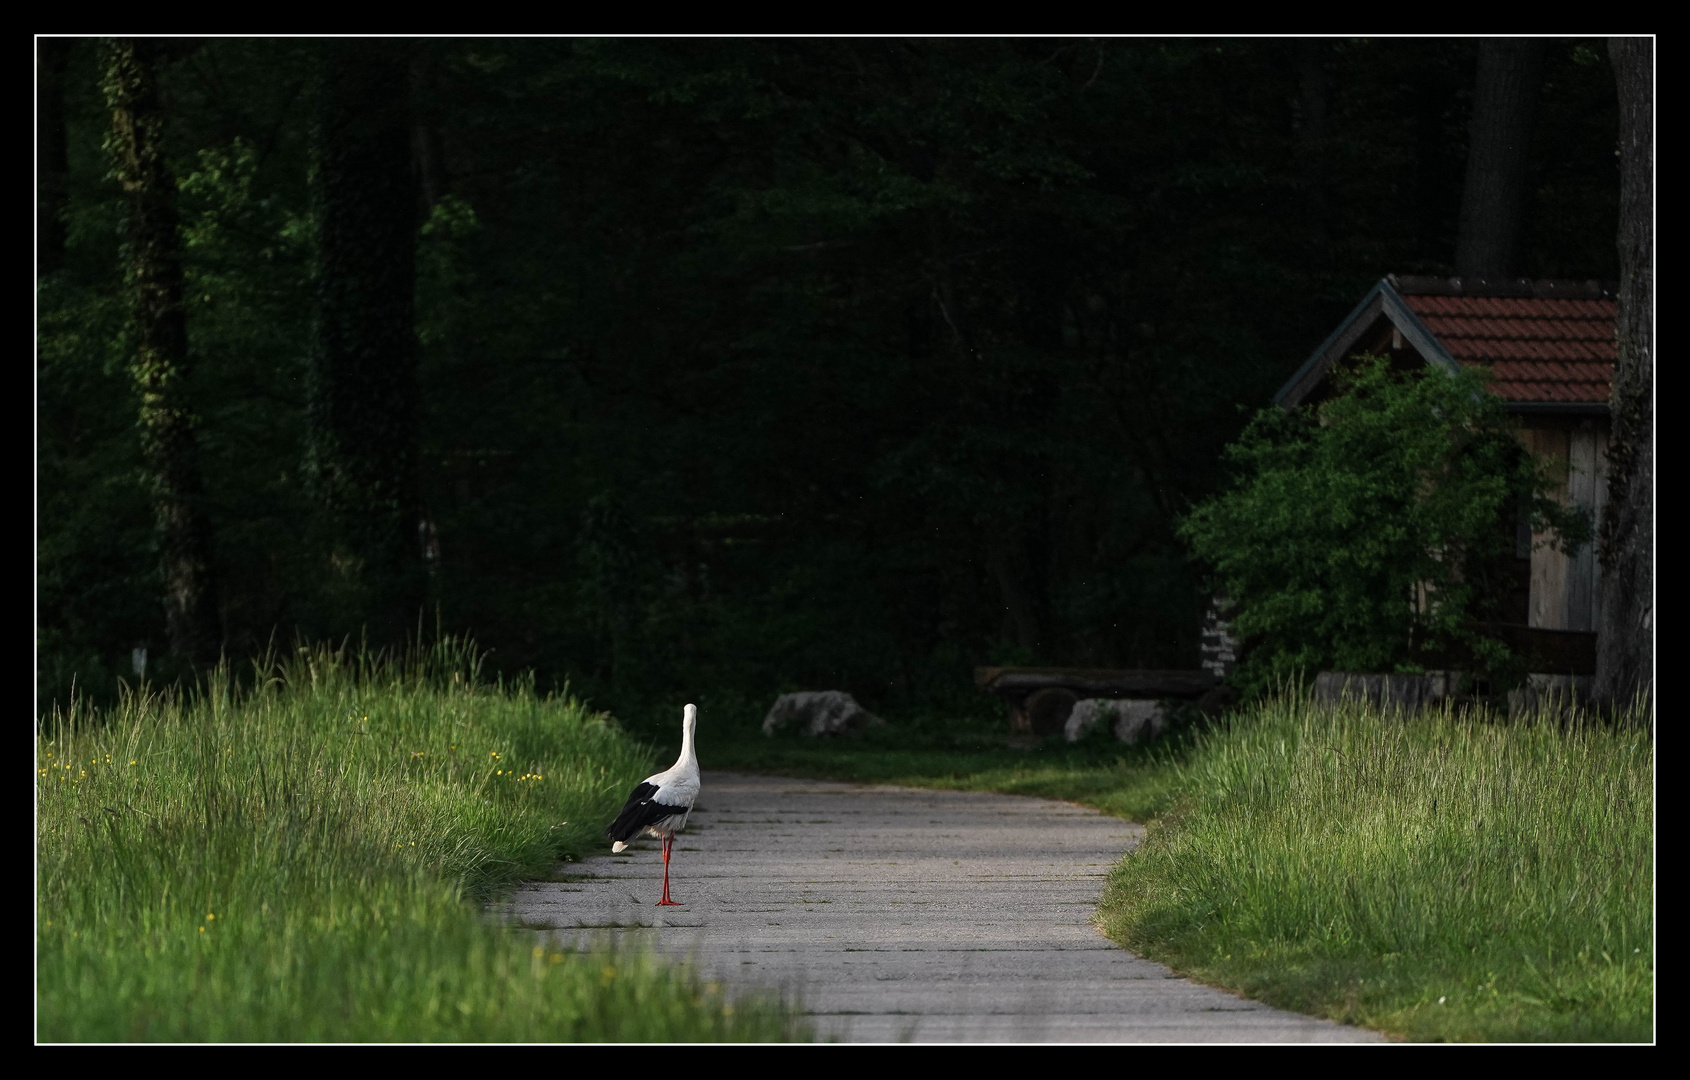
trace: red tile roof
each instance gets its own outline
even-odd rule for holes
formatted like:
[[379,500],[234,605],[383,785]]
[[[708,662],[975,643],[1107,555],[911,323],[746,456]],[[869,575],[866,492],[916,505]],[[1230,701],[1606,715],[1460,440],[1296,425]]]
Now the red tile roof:
[[1409,294],[1402,297],[1451,357],[1465,363],[1489,365],[1493,374],[1492,390],[1512,402],[1607,403],[1615,359],[1615,301],[1607,299],[1460,296]]

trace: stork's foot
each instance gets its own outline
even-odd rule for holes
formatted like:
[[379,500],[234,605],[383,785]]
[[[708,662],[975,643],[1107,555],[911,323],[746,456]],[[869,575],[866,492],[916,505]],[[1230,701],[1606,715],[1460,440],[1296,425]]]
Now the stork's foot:
[[659,901],[656,906],[684,906],[680,903],[666,898]]

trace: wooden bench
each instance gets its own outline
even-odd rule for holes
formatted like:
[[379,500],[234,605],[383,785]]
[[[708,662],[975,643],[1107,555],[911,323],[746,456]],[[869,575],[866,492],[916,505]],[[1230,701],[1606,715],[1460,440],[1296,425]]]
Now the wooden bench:
[[1076,702],[1084,698],[1129,699],[1198,699],[1216,688],[1218,680],[1211,672],[1199,670],[1101,669],[1038,667],[984,667],[975,669],[976,685],[1004,700],[1010,709],[1012,740],[1061,733]]

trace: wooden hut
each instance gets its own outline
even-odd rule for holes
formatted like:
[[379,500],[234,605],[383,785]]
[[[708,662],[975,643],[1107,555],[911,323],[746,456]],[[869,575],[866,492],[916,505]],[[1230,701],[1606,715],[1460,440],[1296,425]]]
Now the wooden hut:
[[[1616,355],[1614,288],[1591,282],[1406,277],[1392,276],[1381,279],[1279,391],[1275,402],[1288,409],[1318,400],[1330,390],[1328,375],[1338,361],[1362,353],[1388,355],[1399,365],[1424,364],[1453,371],[1460,365],[1484,365],[1492,371],[1491,388],[1522,421],[1522,441],[1560,480],[1560,498],[1589,509],[1598,521],[1607,499],[1610,388]],[[1565,686],[1567,676],[1593,672],[1601,572],[1591,544],[1571,558],[1544,543],[1545,537],[1527,535],[1523,524],[1516,550],[1520,563],[1517,617],[1520,631],[1511,643],[1529,654],[1531,666]]]

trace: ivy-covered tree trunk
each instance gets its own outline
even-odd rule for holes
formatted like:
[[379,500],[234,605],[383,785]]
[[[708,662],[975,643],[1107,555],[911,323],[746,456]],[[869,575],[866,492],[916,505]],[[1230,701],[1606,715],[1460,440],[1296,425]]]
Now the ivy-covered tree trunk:
[[1621,274],[1617,322],[1617,360],[1610,400],[1612,439],[1608,457],[1610,496],[1601,529],[1602,599],[1593,697],[1600,703],[1625,706],[1640,692],[1652,699],[1653,663],[1653,363],[1652,340],[1653,294],[1653,47],[1649,38],[1614,38],[1609,45],[1616,76],[1620,109],[1621,206],[1618,245]]
[[1457,241],[1456,270],[1461,276],[1500,277],[1516,273],[1519,239],[1524,212],[1527,163],[1536,104],[1541,88],[1541,43],[1531,38],[1487,39],[1480,42],[1469,138],[1468,160]]
[[213,569],[211,532],[205,510],[194,414],[186,397],[189,357],[174,180],[164,159],[164,117],[157,85],[157,45],[145,40],[118,39],[107,43],[105,91],[113,122],[111,143],[117,176],[127,196],[126,251],[135,340],[131,371],[140,399],[140,429],[158,528],[170,651],[199,662],[215,661],[222,643]]
[[404,41],[332,41],[322,46],[315,129],[316,323],[310,369],[308,473],[327,528],[335,630],[351,631],[361,622],[376,644],[397,644],[416,625],[427,593],[420,544],[417,481],[418,354],[413,321],[418,190],[413,168],[409,101],[410,58]]

